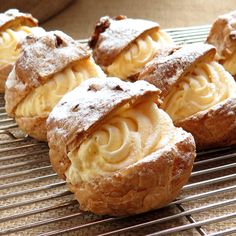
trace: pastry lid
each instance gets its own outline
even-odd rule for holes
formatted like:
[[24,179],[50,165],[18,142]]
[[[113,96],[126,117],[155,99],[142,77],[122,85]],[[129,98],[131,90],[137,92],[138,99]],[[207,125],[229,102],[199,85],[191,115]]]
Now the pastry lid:
[[90,57],[90,55],[83,45],[73,39],[61,31],[52,31],[50,32],[44,32],[37,35],[36,34],[28,36],[19,44],[19,46],[21,53],[15,64],[15,65],[6,82],[6,91],[5,95],[6,101],[6,109],[8,113],[12,113],[16,106],[34,89],[44,84],[55,74],[61,71],[68,66],[76,62]]
[[0,13],[0,32],[4,31],[9,28],[15,28],[21,26],[28,26],[33,27],[38,25],[38,20],[34,18],[31,14],[18,12],[20,11],[16,9],[11,9],[3,13]]
[[140,36],[146,32],[159,29],[159,24],[155,22],[146,20],[138,19],[134,19],[128,18],[124,16],[118,16],[113,19],[107,16],[102,17],[96,25],[95,30],[90,40],[89,44],[92,49],[93,47],[93,52],[94,58],[97,63],[102,66],[107,66],[113,63],[113,62],[117,56],[135,40]]
[[213,61],[216,51],[215,47],[208,44],[198,43],[196,44],[190,44],[168,49],[161,50],[153,60],[146,64],[142,70],[139,75],[138,80],[144,80],[154,85],[162,91],[161,96],[162,98],[166,96],[174,85],[179,82],[187,73],[191,72],[195,65],[203,61],[208,62]]

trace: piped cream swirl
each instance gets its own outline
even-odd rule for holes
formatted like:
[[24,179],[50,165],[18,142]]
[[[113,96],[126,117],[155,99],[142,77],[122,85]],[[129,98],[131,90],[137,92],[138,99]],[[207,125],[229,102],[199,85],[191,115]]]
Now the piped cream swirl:
[[68,92],[72,90],[79,85],[85,80],[92,77],[104,78],[105,75],[99,66],[96,65],[92,59],[80,60],[76,65],[71,66],[56,74],[45,84],[37,88],[29,94],[27,96],[17,107],[15,113],[17,118],[18,117],[47,116],[60,99]]
[[12,29],[8,29],[1,33],[0,34],[0,68],[8,64],[11,64],[15,62],[19,54],[19,50],[15,49],[19,41],[23,40],[26,36],[35,32],[40,32],[38,31],[44,32],[43,28],[37,27],[36,27],[21,26],[14,30]]
[[126,79],[130,76],[140,72],[141,68],[154,57],[158,49],[173,45],[173,42],[169,35],[163,31],[159,30],[142,36],[137,39],[125,50],[121,53],[118,57],[111,65],[107,67],[107,72],[109,76],[116,76],[122,79]]
[[174,87],[170,93],[165,99],[162,107],[170,116],[174,121],[182,119],[192,115],[200,111],[206,110],[231,96],[236,93],[236,84],[234,80],[230,75],[219,63],[215,62],[209,63],[203,63],[199,65],[195,68],[193,72],[185,76],[181,82]]
[[82,143],[80,147],[68,153],[71,164],[66,173],[67,181],[73,184],[98,176],[108,176],[122,169],[135,163],[144,158],[156,150],[162,148],[170,142],[172,138],[171,131],[174,127],[170,118],[163,110],[159,109],[154,102],[147,101],[132,107],[125,107],[120,110],[89,138]]

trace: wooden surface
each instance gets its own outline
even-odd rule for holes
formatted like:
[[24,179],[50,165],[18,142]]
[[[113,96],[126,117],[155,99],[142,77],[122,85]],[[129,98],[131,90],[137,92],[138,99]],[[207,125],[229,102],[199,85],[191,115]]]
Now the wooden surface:
[[106,15],[117,16],[115,15],[123,14],[130,17],[150,19],[159,22],[162,28],[182,27],[207,24],[211,24],[218,15],[236,9],[236,0],[229,0],[225,1],[219,0],[144,0],[98,0],[100,1],[92,0],[76,0],[66,8],[63,12],[47,22],[43,25],[47,30],[58,29],[62,30],[76,38],[86,38],[91,34],[94,24],[101,16]]

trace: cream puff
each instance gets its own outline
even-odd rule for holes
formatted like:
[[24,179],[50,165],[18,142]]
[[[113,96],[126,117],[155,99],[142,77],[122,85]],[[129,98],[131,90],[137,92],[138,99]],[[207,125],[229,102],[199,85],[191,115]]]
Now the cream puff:
[[217,50],[216,59],[220,63],[221,63],[224,67],[232,76],[236,77],[236,11],[234,11],[223,15],[219,16],[213,24],[210,31],[207,39],[206,42],[215,46]]
[[14,117],[20,128],[28,134],[36,139],[46,141],[46,128],[45,123],[48,116],[52,109],[62,97],[66,93],[80,85],[81,82],[92,77],[104,78],[105,74],[94,62],[89,53],[83,46],[62,32],[58,31],[51,31],[38,36],[34,35],[28,36],[20,45],[21,53],[18,58],[13,69],[10,74],[6,82],[5,101],[6,99],[6,110],[10,117]]
[[190,176],[195,155],[195,145],[192,135],[181,128],[176,128],[168,114],[158,107],[158,98],[160,91],[154,86],[144,81],[138,81],[133,83],[110,77],[104,80],[93,78],[84,82],[78,87],[64,96],[60,102],[54,107],[47,120],[47,130],[50,159],[53,167],[60,177],[66,180],[72,192],[74,192],[82,210],[89,211],[97,214],[120,215],[135,214],[162,207],[175,199]]
[[162,91],[161,98],[163,102],[161,108],[167,112],[173,120],[175,125],[183,128],[187,131],[193,134],[198,149],[202,149],[223,146],[231,145],[236,143],[236,83],[231,75],[218,62],[214,61],[216,50],[213,46],[206,44],[191,44],[165,51],[157,56],[154,60],[145,66],[138,79],[147,81],[153,84]]
[[0,92],[5,92],[5,82],[20,52],[19,48],[17,48],[17,44],[22,40],[28,35],[31,34],[44,32],[43,28],[38,27],[38,21],[29,14],[22,13],[15,9],[12,9],[0,14]]
[[139,19],[133,19],[122,16],[115,17],[117,18],[102,17],[96,26],[93,34],[89,43],[90,46],[93,50],[93,55],[97,64],[100,65],[109,76],[116,76],[124,80],[128,79],[135,80],[142,67],[148,62],[157,54],[159,49],[167,47],[173,46],[173,41],[167,33],[160,29],[159,24],[151,21]]

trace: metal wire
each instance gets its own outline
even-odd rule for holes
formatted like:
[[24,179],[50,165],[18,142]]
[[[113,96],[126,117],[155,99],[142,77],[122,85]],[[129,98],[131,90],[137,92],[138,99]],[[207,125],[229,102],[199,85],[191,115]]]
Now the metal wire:
[[[195,162],[189,183],[185,185],[179,198],[175,200],[162,209],[135,216],[117,218],[113,217],[98,217],[78,210],[78,202],[72,199],[73,194],[65,189],[65,181],[59,180],[54,172],[48,158],[48,146],[44,143],[38,142],[28,137],[22,138],[17,137],[13,131],[17,126],[13,120],[7,117],[4,106],[3,98],[0,94],[0,137],[7,137],[0,142],[0,235],[11,234],[33,235],[37,234],[43,236],[68,234],[75,233],[82,236],[84,232],[89,235],[137,235],[161,235],[167,235],[192,229],[196,234],[213,236],[227,235],[236,233],[235,225],[229,228],[221,228],[217,231],[211,232],[208,227],[212,224],[229,220],[236,219],[236,180],[236,147],[229,147],[199,152]],[[204,42],[211,26],[203,26],[173,29],[166,30],[172,37],[176,43]],[[223,212],[217,216],[197,219],[194,215],[202,213],[207,214],[212,210],[226,208],[234,212]],[[185,219],[184,223],[178,224],[180,219]],[[83,43],[87,43],[87,40],[79,40]],[[174,222],[170,227],[169,222]]]
[[[73,194],[72,193],[68,191],[64,191],[56,194],[51,195],[47,195],[43,197],[40,197],[24,201],[11,204],[6,205],[4,206],[0,206],[0,209],[1,211],[22,206],[28,205],[39,202],[47,200],[56,198],[66,196]],[[37,189],[39,191],[43,189]],[[57,184],[56,188],[58,186]]]
[[230,214],[222,216],[209,219],[202,221],[201,221],[187,225],[179,226],[180,227],[175,227],[171,229],[165,230],[151,234],[147,235],[150,236],[159,236],[174,233],[185,230],[189,229],[194,228],[208,224],[213,223],[221,222],[229,219],[234,218],[236,217],[236,213],[231,213],[233,214]]

